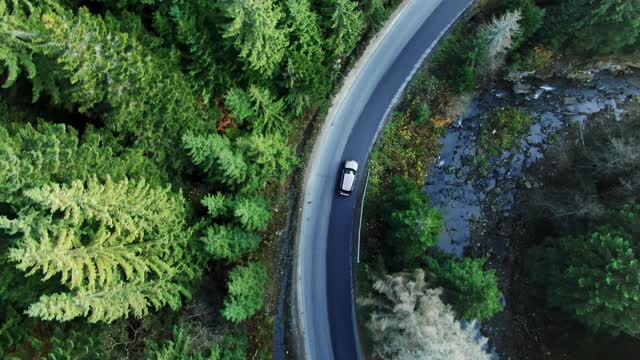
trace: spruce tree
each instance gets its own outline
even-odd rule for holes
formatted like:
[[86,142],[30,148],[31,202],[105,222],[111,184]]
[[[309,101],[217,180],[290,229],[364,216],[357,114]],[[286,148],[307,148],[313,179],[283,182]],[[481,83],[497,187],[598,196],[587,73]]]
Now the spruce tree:
[[640,335],[640,250],[636,240],[640,232],[638,225],[640,206],[636,204],[628,204],[618,211],[611,211],[608,220],[609,224],[589,233],[567,236],[548,242],[543,250],[537,253],[544,256],[539,263],[539,272],[544,275],[544,282],[547,286],[547,298],[550,305],[558,307],[573,317],[595,330],[607,331],[613,334],[624,333],[634,336]]
[[353,51],[362,33],[364,26],[363,14],[358,8],[358,3],[351,0],[331,0],[333,11],[330,28],[332,32],[328,42],[328,50],[332,52],[334,59],[341,60]]
[[115,131],[133,136],[137,145],[153,155],[158,162],[169,163],[176,167],[181,166],[181,158],[176,145],[182,132],[189,129],[201,132],[214,131],[213,121],[207,121],[207,113],[198,104],[198,97],[190,83],[191,79],[180,72],[175,56],[167,52],[150,51],[140,39],[149,41],[149,36],[132,36],[121,31],[118,22],[108,17],[106,22],[101,16],[92,15],[87,8],[80,8],[76,14],[57,8],[43,15],[44,31],[33,40],[38,44],[32,49],[55,57],[74,87],[70,90],[71,100],[78,105],[81,112],[87,112],[102,104],[108,104],[110,109],[105,118],[108,127]]
[[261,237],[255,233],[247,231],[236,225],[223,225],[215,224],[208,227],[205,233],[201,238],[205,249],[211,256],[214,259],[230,261],[236,261],[248,253],[257,249],[261,241]]
[[267,276],[266,269],[260,263],[250,263],[246,265],[238,266],[230,272],[229,293],[224,302],[224,308],[222,313],[225,318],[236,323],[246,320],[252,316],[264,306],[264,287],[267,280]]
[[323,100],[328,94],[331,84],[326,63],[326,56],[324,48],[323,36],[320,26],[319,16],[312,10],[309,0],[287,0],[286,3],[292,39],[287,60],[287,73],[289,80],[290,93],[289,97],[297,114],[300,115],[307,108],[315,103]]
[[279,5],[274,0],[226,0],[222,5],[226,16],[231,20],[224,28],[223,37],[229,39],[232,46],[236,48],[241,58],[245,60],[249,68],[263,75],[263,77],[269,79],[280,65],[288,45],[287,31],[279,24],[283,17],[283,13]]
[[179,305],[180,295],[188,295],[187,290],[174,279],[179,268],[183,279],[192,275],[188,266],[194,266],[186,251],[191,236],[185,225],[185,204],[180,194],[172,194],[169,189],[152,188],[141,181],[137,183],[126,179],[116,183],[107,178],[103,183],[93,176],[88,182],[75,181],[70,185],[49,185],[24,191],[30,202],[22,207],[15,219],[0,216],[0,228],[19,237],[9,252],[9,259],[29,276],[41,272],[43,281],[54,280],[69,288],[69,292],[42,295],[39,301],[29,307],[29,314],[47,320],[67,321],[81,316],[89,316],[89,321],[112,321],[130,314],[139,317],[147,313],[150,305],[157,309],[167,304],[174,308]]

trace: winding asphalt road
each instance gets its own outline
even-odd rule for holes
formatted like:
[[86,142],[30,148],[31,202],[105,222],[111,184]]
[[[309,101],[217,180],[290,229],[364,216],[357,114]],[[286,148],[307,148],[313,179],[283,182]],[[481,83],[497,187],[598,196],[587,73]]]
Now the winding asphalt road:
[[338,197],[336,190],[338,174],[343,161],[349,159],[357,160],[363,169],[375,140],[384,124],[384,119],[418,67],[431,52],[439,40],[474,0],[405,0],[378,36],[371,44],[346,80],[331,109],[312,152],[305,174],[304,194],[299,215],[293,286],[293,302],[294,336],[299,337],[298,357],[314,360],[354,360],[363,358],[355,315],[353,249],[355,208],[360,187],[364,184],[364,170],[359,176],[353,196],[349,198]]

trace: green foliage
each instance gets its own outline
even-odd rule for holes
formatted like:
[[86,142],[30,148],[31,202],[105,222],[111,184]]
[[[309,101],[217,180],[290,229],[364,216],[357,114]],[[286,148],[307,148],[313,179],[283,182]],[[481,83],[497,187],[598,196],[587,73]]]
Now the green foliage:
[[230,83],[230,78],[229,69],[223,67],[226,63],[221,65],[222,60],[217,56],[217,52],[221,51],[221,46],[216,29],[210,24],[217,24],[221,21],[217,2],[202,0],[185,1],[181,0],[159,1],[158,8],[153,14],[153,28],[164,40],[179,47],[184,70],[194,79],[200,92],[206,100],[212,95],[213,90]]
[[384,196],[383,202],[387,204],[388,214],[385,220],[385,250],[391,260],[391,266],[397,270],[415,265],[417,260],[425,255],[426,251],[437,243],[439,235],[443,225],[443,219],[439,210],[429,207],[429,200],[417,183],[407,177],[394,177],[391,186],[391,191]]
[[[5,125],[0,117],[0,180],[0,191],[5,201],[18,206],[24,202],[25,197],[22,190],[41,186],[52,181],[69,184],[74,180],[88,180],[98,173],[100,177],[111,176],[116,182],[128,177],[134,179],[148,176],[149,184],[157,185],[164,179],[157,167],[141,151],[133,149],[123,149],[105,132],[99,132],[91,127],[86,128],[83,139],[79,140],[77,131],[65,125],[40,122],[35,126],[29,124],[9,123]],[[2,117],[8,116],[0,113]]]
[[13,85],[22,71],[26,71],[28,79],[33,79],[36,75],[36,65],[30,47],[31,40],[36,36],[36,32],[22,31],[16,31],[16,29],[28,28],[27,23],[32,23],[30,16],[32,12],[37,11],[29,2],[12,1],[8,5],[6,0],[0,0],[0,64],[3,65],[0,69],[0,76],[6,72],[6,78],[1,87],[7,88]]
[[368,23],[376,27],[381,26],[384,22],[389,16],[391,12],[387,7],[388,0],[367,0],[366,3],[364,13],[366,19]]
[[446,301],[452,305],[457,314],[463,318],[471,320],[485,320],[489,319],[502,310],[503,306],[500,302],[500,292],[497,286],[497,279],[494,270],[484,270],[486,259],[478,259],[464,258],[460,259],[446,258],[427,258],[428,267],[435,275],[435,284],[444,288],[444,296]]
[[640,205],[626,205],[618,212],[611,213],[608,225],[583,235],[567,236],[546,243],[544,248],[537,250],[539,278],[547,284],[547,298],[550,305],[558,307],[594,330],[603,330],[613,334],[624,333],[633,336],[640,334],[640,268],[638,244],[635,240],[640,233],[639,223]]
[[118,31],[115,20],[104,21],[101,17],[92,15],[86,8],[81,8],[75,16],[64,11],[49,12],[42,17],[47,31],[37,39],[41,43],[46,43],[45,53],[55,57],[64,70],[67,78],[74,84],[71,93],[71,100],[78,105],[81,112],[86,112],[103,103],[108,103],[111,109],[104,119],[110,129],[134,137],[137,146],[152,152],[156,161],[179,166],[180,158],[173,143],[181,133],[189,129],[196,131],[210,131],[214,129],[212,122],[207,120],[206,112],[199,108],[196,95],[189,83],[189,78],[176,69],[175,55],[167,54],[156,54],[148,50],[142,42],[135,37]]
[[364,26],[364,21],[362,12],[358,9],[358,5],[355,1],[349,0],[329,0],[333,7],[333,12],[331,18],[331,29],[334,31],[328,41],[328,50],[332,52],[334,58],[339,60],[349,55],[354,49],[362,33]]
[[264,288],[267,277],[266,269],[260,263],[250,263],[246,265],[237,266],[230,274],[229,293],[224,302],[224,308],[222,313],[225,318],[236,323],[246,320],[252,316],[264,306]]
[[233,142],[228,138],[219,134],[199,135],[188,133],[183,136],[183,143],[194,163],[201,166],[209,174],[211,178],[233,188],[241,189],[245,191],[253,191],[263,188],[269,181],[278,180],[282,181],[291,171],[296,162],[293,150],[287,144],[285,138],[277,134],[267,136],[260,134],[253,134],[247,137],[241,137]]
[[283,99],[277,100],[268,89],[255,86],[252,85],[249,89],[249,94],[251,98],[253,106],[253,110],[256,115],[252,122],[252,127],[254,131],[260,132],[266,134],[282,133],[285,134],[290,124],[286,121],[285,112],[285,107]]
[[440,75],[450,88],[459,93],[470,91],[475,87],[478,75],[478,69],[484,67],[488,52],[488,43],[483,37],[473,33],[473,31],[469,24],[463,23],[457,27],[454,31],[442,44],[433,56],[432,62],[432,66],[436,74]]
[[180,304],[180,295],[189,295],[185,288],[171,281],[185,256],[183,250],[190,238],[190,233],[185,228],[185,211],[183,198],[165,189],[153,189],[142,181],[137,183],[126,180],[114,183],[108,176],[104,184],[94,177],[86,183],[75,181],[69,186],[55,184],[23,191],[30,204],[21,209],[16,220],[0,216],[0,228],[19,236],[7,257],[29,276],[41,271],[43,281],[54,279],[73,291],[41,296],[39,301],[29,307],[29,315],[48,320],[67,321],[80,316],[89,316],[89,322],[103,321],[108,322],[130,315],[140,317],[148,313],[148,307],[153,306],[157,309],[168,303],[174,309]]
[[494,115],[484,123],[481,129],[480,139],[479,143],[481,148],[486,152],[492,155],[499,155],[500,152],[510,149],[528,132],[530,127],[533,122],[533,118],[531,114],[519,108],[509,108],[496,111]]
[[546,10],[536,5],[535,0],[518,0],[514,1],[509,1],[509,7],[513,10],[517,9],[521,11],[522,18],[519,22],[521,32],[514,38],[513,49],[517,49],[527,41],[535,36],[542,27],[544,23],[546,12]]
[[253,118],[255,115],[255,110],[253,109],[252,100],[248,93],[241,89],[237,88],[231,88],[227,93],[225,99],[225,105],[231,110],[231,115],[238,120],[241,125],[244,120]]
[[258,72],[268,79],[279,66],[284,56],[288,44],[287,29],[278,26],[284,16],[281,8],[272,0],[226,0],[223,5],[225,14],[232,21],[225,25],[224,38],[230,39],[232,44],[239,52],[239,56],[248,63],[249,68]]
[[418,109],[417,116],[416,120],[421,123],[426,124],[428,123],[431,117],[431,111],[429,105],[426,103],[422,103],[419,107]]
[[215,259],[231,261],[236,261],[246,254],[257,249],[261,241],[261,236],[234,225],[220,225],[216,224],[207,228],[205,235],[200,238],[204,244],[205,250]]
[[85,360],[102,358],[106,355],[104,349],[104,344],[101,338],[97,336],[91,328],[77,324],[73,327],[59,324],[55,326],[40,323],[28,318],[23,318],[12,307],[4,308],[5,321],[0,325],[0,355],[4,359],[12,360],[27,359],[68,360]]
[[195,353],[192,348],[192,343],[194,339],[188,332],[188,330],[184,324],[179,324],[173,328],[173,339],[165,341],[162,347],[158,348],[157,344],[153,342],[148,342],[146,351],[145,358],[149,360],[222,360],[222,350],[220,346],[216,346],[206,353]]
[[131,316],[140,318],[148,314],[150,308],[157,310],[167,305],[174,311],[181,306],[182,297],[190,297],[190,292],[180,284],[173,282],[166,276],[161,280],[138,283],[119,283],[97,289],[87,289],[83,288],[77,291],[47,295],[42,295],[38,301],[30,306],[27,312],[29,316],[45,320],[68,321],[80,317],[86,317],[90,323],[103,322],[109,323],[115,320]]
[[609,54],[627,50],[633,50],[640,37],[640,4],[635,0],[564,0],[551,7],[548,13],[549,39],[556,49],[570,48],[573,52],[592,54]]
[[271,217],[270,205],[263,198],[257,197],[241,197],[236,200],[234,204],[233,215],[246,231],[264,231],[266,229]]
[[[34,274],[41,270],[45,281],[60,273],[60,282],[73,289],[84,287],[92,288],[101,287],[121,281],[121,272],[127,281],[138,282],[144,280],[151,272],[160,277],[171,270],[171,259],[166,256],[167,252],[179,252],[179,245],[185,242],[183,231],[184,223],[184,205],[181,198],[171,194],[168,189],[153,190],[143,181],[137,184],[124,181],[115,184],[108,178],[104,185],[94,178],[85,185],[80,181],[74,181],[70,187],[55,185],[24,191],[35,207],[46,209],[48,214],[33,210],[27,211],[15,220],[0,219],[0,225],[13,233],[21,232],[23,236],[18,245],[10,250],[9,259],[17,263],[18,269]],[[53,220],[52,216],[60,213],[64,216],[59,220]]]
[[305,109],[327,97],[330,90],[330,85],[328,69],[324,61],[326,57],[324,47],[323,36],[319,23],[319,16],[312,11],[309,0],[289,0],[285,2],[288,12],[289,26],[291,30],[292,41],[287,58],[287,73],[289,80],[290,98],[297,115],[302,114]]

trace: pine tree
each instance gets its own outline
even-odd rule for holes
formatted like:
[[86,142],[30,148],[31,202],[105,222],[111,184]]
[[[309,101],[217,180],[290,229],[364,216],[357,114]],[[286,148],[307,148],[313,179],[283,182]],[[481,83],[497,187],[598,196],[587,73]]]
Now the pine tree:
[[607,331],[613,334],[625,333],[634,336],[640,335],[640,263],[638,259],[640,251],[635,240],[640,232],[637,221],[640,217],[640,206],[636,204],[625,205],[620,211],[611,211],[608,221],[608,225],[590,233],[559,238],[547,244],[540,254],[544,256],[539,264],[539,273],[544,274],[544,282],[547,286],[547,298],[550,305],[558,307],[573,317],[595,330]]
[[351,0],[331,0],[332,5],[334,10],[331,19],[331,24],[332,34],[328,42],[328,50],[332,51],[334,59],[340,60],[351,53],[354,49],[362,33],[364,26],[363,13],[357,8],[358,4]]
[[231,116],[237,119],[241,125],[246,119],[251,119],[255,117],[256,113],[253,107],[251,98],[247,92],[241,89],[237,88],[231,88],[227,93],[225,97],[225,104],[231,111]]
[[221,225],[215,224],[207,228],[205,235],[200,239],[204,244],[205,250],[215,259],[231,261],[236,261],[246,254],[257,249],[261,241],[261,237],[254,233],[244,230],[236,225]]
[[188,133],[183,136],[183,143],[194,163],[201,166],[209,174],[211,178],[232,188],[245,191],[253,191],[263,188],[269,181],[278,180],[283,181],[289,174],[297,162],[292,148],[287,145],[286,138],[279,134],[275,134],[267,136],[259,134],[252,134],[246,137],[240,137],[233,144],[228,137],[219,134],[199,135]]
[[76,16],[64,10],[49,11],[43,17],[45,31],[37,39],[38,44],[44,44],[36,49],[56,58],[69,80],[74,84],[71,93],[71,100],[78,105],[81,112],[92,110],[99,104],[108,103],[111,109],[106,117],[107,126],[112,130],[133,136],[137,145],[154,154],[157,162],[172,163],[174,167],[180,165],[180,156],[174,153],[179,149],[175,145],[183,131],[190,129],[201,132],[214,131],[214,123],[207,120],[206,113],[198,105],[198,97],[194,92],[189,79],[177,69],[176,57],[170,53],[156,53],[149,51],[137,37],[119,31],[117,21],[93,15],[85,8],[80,8]]
[[252,127],[255,131],[260,132],[265,134],[286,133],[289,127],[289,124],[285,116],[285,105],[282,99],[277,100],[268,89],[252,85],[249,89],[249,94],[252,101],[255,117],[252,122]]
[[375,282],[374,287],[377,297],[364,300],[363,305],[373,308],[371,317],[367,325],[373,338],[373,350],[376,355],[384,359],[394,359],[403,360],[424,359],[445,360],[490,359],[490,355],[484,350],[487,339],[479,335],[475,323],[463,325],[455,319],[455,312],[440,300],[442,289],[428,289],[424,272],[418,269],[413,275],[401,273],[387,276]]
[[223,6],[225,14],[232,21],[225,25],[223,37],[231,40],[231,44],[239,51],[239,55],[247,62],[249,68],[261,74],[266,78],[270,78],[281,63],[288,45],[287,30],[278,26],[283,16],[281,8],[272,0],[226,0]]
[[74,180],[88,180],[98,173],[102,177],[111,176],[116,182],[128,177],[132,178],[149,177],[152,184],[157,185],[163,180],[163,176],[157,166],[139,150],[131,149],[124,150],[118,149],[118,145],[103,132],[99,133],[91,127],[86,128],[84,138],[80,141],[77,131],[65,125],[40,122],[34,127],[30,124],[10,123],[3,125],[0,118],[0,193],[6,202],[19,208],[26,200],[22,190],[41,186],[52,181],[69,184]]
[[291,172],[297,163],[297,159],[293,148],[289,146],[285,137],[279,134],[274,134],[267,136],[259,134],[253,134],[246,137],[242,137],[237,140],[237,148],[244,156],[248,165],[247,172],[247,180],[244,185],[247,191],[262,189],[268,183],[275,180],[282,182]]
[[[0,64],[3,64],[7,74],[2,87],[6,88],[10,86],[15,82],[22,71],[26,71],[28,78],[33,79],[36,75],[36,66],[30,46],[31,41],[35,37],[35,33],[27,30],[30,27],[26,23],[33,23],[30,16],[37,17],[37,9],[27,2],[14,1],[7,4],[7,0],[0,0]],[[0,67],[0,76],[5,70]]]
[[325,63],[325,52],[323,46],[322,32],[319,25],[319,16],[311,8],[309,0],[286,0],[286,5],[288,12],[289,26],[291,30],[292,39],[287,60],[287,74],[289,78],[289,87],[291,92],[289,96],[293,103],[297,115],[302,114],[305,109],[311,106],[315,102],[323,100],[330,90],[330,83],[328,70]]
[[514,45],[514,40],[518,38],[521,34],[520,22],[522,19],[522,13],[520,9],[512,11],[508,11],[499,17],[494,18],[491,22],[484,24],[480,27],[479,34],[480,38],[487,43],[487,58],[486,62],[489,71],[495,71],[503,62],[508,50]]
[[444,297],[447,303],[451,304],[456,312],[463,319],[480,321],[489,319],[502,310],[500,299],[501,294],[498,288],[495,270],[484,270],[486,259],[477,259],[465,258],[461,259],[449,258],[438,259],[430,258],[426,260],[429,268],[435,275],[434,284],[444,288]]
[[122,283],[115,284],[98,289],[82,289],[67,293],[58,293],[41,296],[38,302],[31,305],[26,313],[30,316],[46,320],[69,321],[79,317],[86,317],[90,323],[102,322],[110,323],[115,320],[132,316],[136,318],[141,318],[149,313],[150,308],[157,310],[164,306],[168,306],[175,311],[181,306],[182,296],[190,297],[189,291],[184,287],[174,282],[169,279],[142,282]]
[[578,53],[599,54],[609,54],[627,50],[632,51],[640,39],[640,4],[635,0],[565,0],[550,8],[547,25],[549,28],[548,32],[551,43],[558,49],[568,48]]
[[230,272],[229,293],[224,302],[224,308],[222,312],[224,317],[229,320],[236,323],[246,320],[252,316],[264,306],[264,287],[267,280],[267,274],[265,269],[261,264],[255,263],[249,263],[248,265],[238,266]]
[[[124,278],[128,281],[142,281],[152,272],[161,278],[170,271],[174,257],[180,254],[180,247],[185,241],[181,232],[184,226],[184,204],[180,198],[170,194],[168,189],[150,189],[143,181],[137,184],[126,180],[115,184],[108,178],[103,186],[95,177],[85,185],[79,181],[74,181],[70,187],[55,185],[25,191],[34,205],[46,209],[46,213],[30,211],[15,220],[0,219],[0,225],[14,233],[22,233],[23,237],[15,248],[10,249],[9,257],[22,270],[33,274],[39,270],[43,271],[43,281],[56,275],[61,274],[61,283],[71,288],[104,286],[118,282]],[[63,220],[53,220],[51,216],[64,212]]]
[[236,200],[233,205],[233,212],[234,216],[241,225],[246,231],[263,231],[267,228],[271,215],[270,208],[268,202],[259,196],[254,196],[250,197],[241,197]]
[[233,145],[227,137],[218,134],[200,135],[196,135],[188,133],[183,136],[183,142],[193,162],[201,167],[210,174],[212,178],[231,187],[238,187],[242,185],[247,177],[247,165],[241,153],[234,151]]
[[416,266],[416,260],[425,255],[427,250],[436,244],[443,225],[443,218],[438,210],[430,207],[428,199],[418,184],[406,177],[394,177],[392,187],[393,191],[385,196],[385,203],[389,204],[390,210],[386,218],[385,246],[392,260],[390,265],[394,268],[401,269],[408,266]]

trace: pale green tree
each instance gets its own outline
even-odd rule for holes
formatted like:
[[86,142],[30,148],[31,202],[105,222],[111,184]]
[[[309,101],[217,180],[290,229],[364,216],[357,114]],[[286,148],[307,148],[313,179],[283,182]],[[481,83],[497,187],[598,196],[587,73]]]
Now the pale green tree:
[[418,270],[413,274],[400,273],[386,276],[374,283],[375,297],[363,300],[363,305],[371,307],[372,313],[367,325],[373,340],[373,352],[382,359],[397,360],[431,359],[436,360],[488,360],[492,357],[485,350],[487,339],[478,334],[477,325],[472,322],[463,326],[456,318],[455,314],[451,308],[443,303],[440,298],[442,289],[428,289],[424,271]]
[[520,10],[508,11],[498,17],[493,18],[493,20],[480,26],[479,33],[480,38],[487,43],[486,62],[489,71],[494,71],[503,64],[504,58],[509,50],[514,44],[514,42],[521,33],[520,26],[520,22],[522,19],[522,14]]

